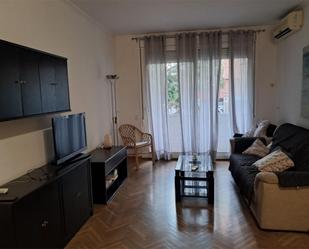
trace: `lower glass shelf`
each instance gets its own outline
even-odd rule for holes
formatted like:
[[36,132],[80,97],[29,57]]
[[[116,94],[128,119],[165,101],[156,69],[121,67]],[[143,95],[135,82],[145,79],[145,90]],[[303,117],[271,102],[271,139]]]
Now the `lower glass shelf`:
[[203,197],[207,198],[207,189],[204,187],[199,188],[185,187],[183,190],[182,196],[185,197]]

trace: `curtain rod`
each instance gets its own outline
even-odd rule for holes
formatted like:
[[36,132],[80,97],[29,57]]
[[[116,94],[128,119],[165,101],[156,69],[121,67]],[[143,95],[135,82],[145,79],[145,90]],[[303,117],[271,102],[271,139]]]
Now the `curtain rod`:
[[[177,34],[186,33],[196,33],[198,35],[205,32],[217,32],[221,31],[222,34],[227,34],[233,31],[252,31],[256,33],[259,33],[267,31],[264,29],[249,30],[243,29],[237,29],[233,30],[233,29],[231,30],[222,31],[220,30],[209,30],[201,31],[195,32],[197,31],[190,31],[178,32],[174,34],[166,35],[166,38],[175,38]],[[138,41],[139,40],[144,40],[145,38],[145,36],[150,36],[153,34],[148,34],[150,35],[145,35],[138,37],[133,37],[130,39]],[[154,33],[153,36],[165,35],[164,34],[164,33]]]

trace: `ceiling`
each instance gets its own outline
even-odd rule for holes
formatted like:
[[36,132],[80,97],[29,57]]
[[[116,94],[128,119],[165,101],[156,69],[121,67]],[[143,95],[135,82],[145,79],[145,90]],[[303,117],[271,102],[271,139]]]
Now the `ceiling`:
[[271,24],[280,18],[290,10],[303,3],[309,0],[69,0],[74,4],[85,12],[94,19],[101,25],[115,34],[136,34],[158,32],[186,30],[231,27],[247,26]]

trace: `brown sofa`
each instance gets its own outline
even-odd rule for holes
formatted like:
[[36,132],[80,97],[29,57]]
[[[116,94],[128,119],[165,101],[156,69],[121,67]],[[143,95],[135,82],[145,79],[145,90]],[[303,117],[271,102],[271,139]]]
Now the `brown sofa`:
[[309,232],[309,130],[290,124],[283,124],[275,131],[271,150],[275,150],[279,146],[287,153],[296,165],[290,170],[279,173],[265,172],[260,172],[257,168],[251,165],[260,157],[241,154],[242,152],[254,142],[256,138],[235,138],[233,142],[234,146],[230,159],[230,166],[229,168],[234,179],[251,210],[259,225],[263,229],[297,231]]

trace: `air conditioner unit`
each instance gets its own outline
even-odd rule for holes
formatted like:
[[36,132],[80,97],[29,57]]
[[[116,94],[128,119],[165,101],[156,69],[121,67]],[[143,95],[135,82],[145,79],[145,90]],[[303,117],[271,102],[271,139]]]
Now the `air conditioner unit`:
[[279,25],[274,29],[273,34],[273,39],[276,40],[280,40],[285,38],[294,33],[302,28],[303,24],[303,10],[295,10],[297,11],[293,11],[286,16],[286,17],[281,20]]

